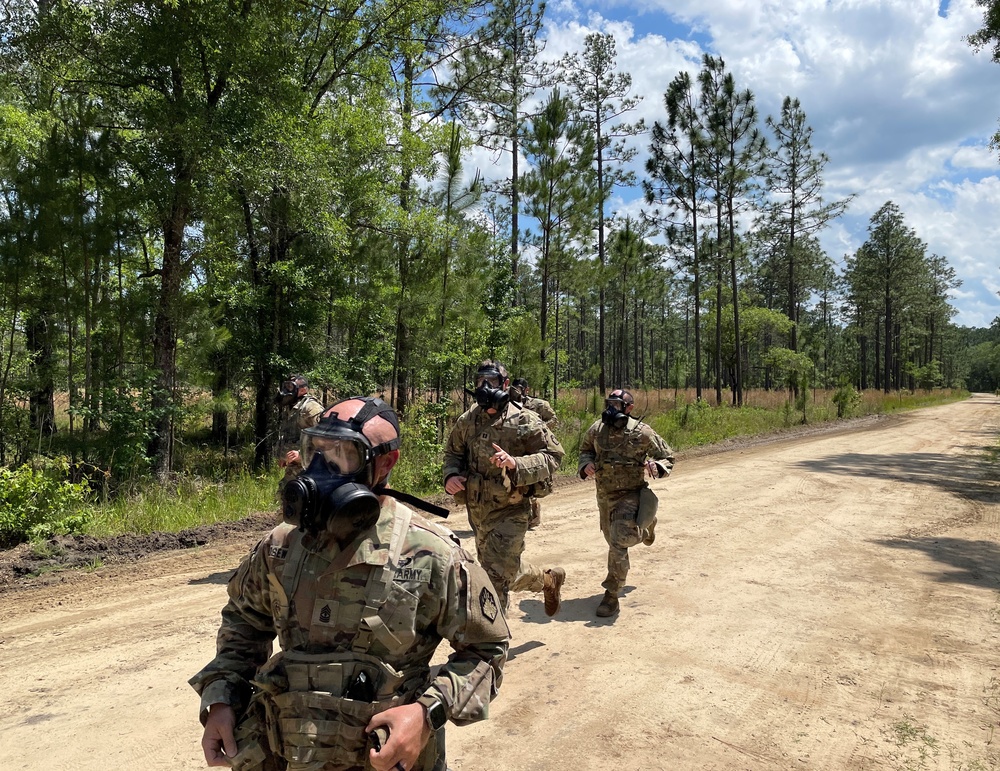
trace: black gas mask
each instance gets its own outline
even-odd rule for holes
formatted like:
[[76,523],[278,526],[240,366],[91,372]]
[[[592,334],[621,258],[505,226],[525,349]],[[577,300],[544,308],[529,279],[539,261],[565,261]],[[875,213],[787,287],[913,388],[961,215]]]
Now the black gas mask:
[[494,409],[499,413],[504,411],[510,401],[510,392],[503,387],[506,379],[497,369],[485,369],[477,371],[475,379],[475,391],[466,391],[474,397],[478,406],[483,409]]
[[620,429],[625,428],[628,421],[628,415],[625,410],[630,402],[626,401],[625,395],[617,391],[611,394],[605,401],[606,408],[601,415],[601,419],[604,424],[610,427]]
[[300,386],[293,380],[285,380],[281,385],[274,399],[275,403],[282,407],[289,407],[295,404],[298,399],[298,390]]
[[362,432],[364,424],[373,417],[381,415],[398,429],[398,419],[390,406],[380,399],[354,397],[367,403],[352,419],[342,420],[335,415],[324,416],[316,426],[303,430],[302,459],[307,465],[302,474],[287,483],[282,493],[282,510],[284,521],[314,535],[326,531],[342,544],[376,524],[380,511],[379,495],[385,483],[375,486],[375,458],[400,447],[399,437],[375,446]]

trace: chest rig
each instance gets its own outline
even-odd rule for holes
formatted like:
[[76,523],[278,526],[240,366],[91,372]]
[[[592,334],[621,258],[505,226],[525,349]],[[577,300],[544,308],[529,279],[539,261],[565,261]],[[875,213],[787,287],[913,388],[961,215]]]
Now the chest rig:
[[[394,707],[413,702],[427,686],[430,670],[424,662],[398,669],[369,652],[376,640],[385,647],[402,649],[408,642],[399,638],[398,629],[414,628],[415,603],[410,609],[389,602],[411,516],[409,508],[396,505],[386,561],[381,565],[371,565],[364,589],[364,606],[354,639],[319,652],[310,641],[309,629],[303,627],[295,613],[294,601],[306,566],[324,557],[307,549],[300,534],[295,534],[283,565],[268,578],[280,584],[285,600],[273,606],[273,615],[285,649],[272,656],[253,679],[258,692],[253,697],[262,703],[267,719],[268,742],[274,752],[288,762],[314,768],[368,768],[369,737],[364,730],[373,716]],[[437,751],[437,740],[432,736],[415,769],[433,768]]]

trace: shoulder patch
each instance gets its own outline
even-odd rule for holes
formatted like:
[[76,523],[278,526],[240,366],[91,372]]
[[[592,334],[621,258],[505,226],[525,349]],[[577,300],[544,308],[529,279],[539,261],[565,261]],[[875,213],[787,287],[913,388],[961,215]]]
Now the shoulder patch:
[[499,607],[493,594],[485,585],[481,590],[479,596],[479,603],[482,616],[492,623],[495,622],[496,618],[499,613]]

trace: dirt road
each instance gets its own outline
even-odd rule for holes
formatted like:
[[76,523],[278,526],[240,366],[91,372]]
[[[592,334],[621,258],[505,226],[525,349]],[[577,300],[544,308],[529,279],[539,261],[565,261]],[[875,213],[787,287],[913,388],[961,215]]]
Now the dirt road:
[[[914,412],[864,431],[821,435],[679,461],[671,479],[653,482],[662,502],[656,545],[636,548],[620,617],[596,619],[607,552],[597,526],[593,482],[565,486],[544,502],[544,525],[529,537],[527,557],[536,564],[563,564],[569,575],[563,612],[550,621],[535,595],[516,595],[511,610],[512,656],[490,721],[448,732],[449,758],[456,771],[531,771],[551,769],[1000,769],[1000,566],[1000,480],[984,459],[1000,435],[1000,399],[980,394],[962,403]],[[184,681],[211,657],[226,578],[248,543],[159,556],[134,566],[74,574],[62,584],[0,595],[0,770],[11,771],[130,769],[184,771],[202,769],[196,696]],[[465,517],[452,515],[452,525],[465,540],[471,537]]]

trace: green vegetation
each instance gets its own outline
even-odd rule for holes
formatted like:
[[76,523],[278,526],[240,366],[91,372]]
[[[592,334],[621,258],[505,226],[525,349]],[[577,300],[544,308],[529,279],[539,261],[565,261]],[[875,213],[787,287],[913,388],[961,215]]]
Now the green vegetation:
[[[47,556],[55,547],[43,539],[58,533],[85,533],[99,537],[127,533],[174,532],[196,526],[239,519],[253,512],[276,510],[277,473],[259,475],[247,469],[232,473],[230,480],[210,481],[202,474],[212,467],[210,451],[189,452],[190,475],[177,475],[170,485],[148,483],[125,494],[103,498],[94,491],[87,498],[85,484],[60,481],[65,465],[39,470],[24,466],[12,472],[0,468],[0,531],[7,545],[31,539],[36,556]],[[647,411],[644,418],[678,451],[735,438],[780,433],[801,422],[798,410],[790,410],[780,394],[751,393],[747,396],[761,405],[716,409],[703,402],[685,401],[683,393],[677,403],[661,401],[658,409]],[[431,402],[415,406],[410,421],[404,424],[404,452],[391,480],[396,488],[424,496],[441,493],[441,451],[439,407]],[[556,406],[560,421],[556,431],[568,453],[560,473],[575,475],[581,436],[599,414],[588,407],[594,400],[591,394],[580,392],[568,396]],[[868,392],[858,399],[857,415],[883,414],[954,401],[968,396],[963,392],[940,391],[922,394],[903,393],[886,396],[880,392]],[[836,392],[818,392],[807,408],[809,424],[837,420]],[[638,392],[637,405],[643,407],[663,395]],[[218,467],[223,473],[228,466],[217,456]]]
[[[545,5],[535,0],[388,0],[354,5],[96,0],[85,3],[8,3],[0,43],[0,466],[7,474],[0,537],[13,540],[49,532],[174,528],[272,506],[275,387],[292,371],[305,373],[324,404],[351,394],[381,394],[399,411],[409,449],[393,482],[416,491],[436,490],[441,443],[478,359],[497,358],[561,408],[563,437],[571,453],[600,401],[575,404],[618,384],[658,395],[647,416],[678,447],[866,412],[873,391],[902,404],[918,389],[1000,388],[1000,322],[974,331],[953,326],[955,271],[927,247],[892,200],[872,212],[867,241],[851,255],[825,255],[818,237],[851,201],[823,195],[826,163],[799,99],[787,94],[778,115],[758,115],[754,94],[715,56],[705,55],[696,76],[680,71],[662,95],[636,94],[610,34],[593,34],[558,62],[545,59]],[[504,158],[494,180],[465,168],[475,145]],[[650,126],[631,119],[640,100],[664,97],[666,116]],[[621,188],[643,189],[647,205],[640,217],[615,210]],[[973,44],[993,45],[997,28],[992,13]]]

